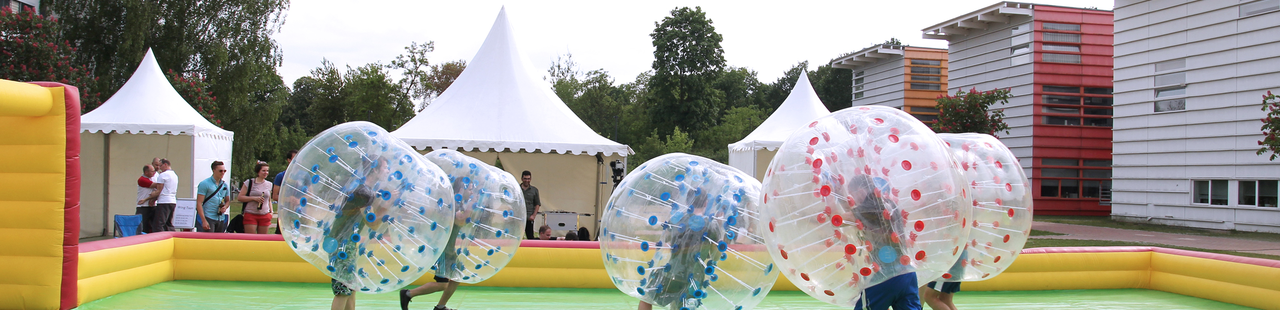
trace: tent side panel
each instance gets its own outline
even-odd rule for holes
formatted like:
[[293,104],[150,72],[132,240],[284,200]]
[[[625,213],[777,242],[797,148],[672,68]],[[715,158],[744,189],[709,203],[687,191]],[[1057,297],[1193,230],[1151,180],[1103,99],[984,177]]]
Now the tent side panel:
[[194,198],[193,186],[187,186],[194,184],[192,173],[192,136],[180,135],[118,134],[112,134],[110,138],[110,161],[109,165],[110,181],[110,197],[106,227],[112,227],[113,221],[110,215],[136,213],[136,179],[142,175],[141,166],[147,164],[155,157],[168,158],[179,179],[177,198]]
[[761,149],[756,151],[755,151],[753,155],[756,166],[755,170],[757,179],[762,181],[765,175],[772,160],[777,152],[776,150],[772,151],[765,149]]
[[[104,231],[105,223],[103,219],[104,179],[104,138],[107,134],[81,132],[81,181],[80,185],[81,191],[80,232],[79,234],[81,238],[102,236]],[[139,165],[137,174],[141,174],[141,169]],[[134,192],[127,194],[131,197],[135,196]]]
[[[190,169],[194,177],[191,182],[184,182],[182,186],[192,190],[191,198],[195,196],[195,189],[200,182],[212,176],[212,172],[210,165],[215,161],[222,161],[229,172],[231,171],[232,153],[232,141],[197,136],[192,139],[193,157],[193,163]],[[282,171],[287,167],[272,167],[272,178],[275,172]],[[224,175],[224,180],[230,182],[230,173]]]
[[755,151],[737,151],[730,149],[729,152],[729,165],[740,170],[748,175],[755,177],[762,180],[763,175],[757,175],[755,170],[756,166],[755,155]]
[[[519,179],[522,171],[529,170],[533,177],[532,185],[539,189],[542,205],[542,212],[551,211],[567,211],[593,215],[589,217],[579,217],[579,226],[586,227],[594,233],[596,229],[596,190],[598,166],[595,156],[536,153],[515,153],[505,152],[498,155],[506,170]],[[535,222],[535,228],[544,224],[544,217],[538,216]],[[607,194],[601,191],[601,195]]]

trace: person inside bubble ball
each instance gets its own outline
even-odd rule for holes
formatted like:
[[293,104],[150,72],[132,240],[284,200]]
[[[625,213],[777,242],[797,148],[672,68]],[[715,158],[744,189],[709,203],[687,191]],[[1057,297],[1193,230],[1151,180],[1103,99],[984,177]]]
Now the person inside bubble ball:
[[[732,207],[728,199],[720,199],[713,206],[708,206],[708,196],[700,190],[688,190],[686,201],[692,201],[690,205],[673,209],[664,229],[659,247],[666,243],[670,248],[670,257],[665,265],[652,268],[642,288],[647,292],[651,292],[654,304],[664,305],[671,309],[695,309],[702,305],[701,299],[706,297],[713,272],[707,272],[713,269],[721,254],[719,245],[706,240],[720,240],[724,235],[725,225],[721,222],[716,222],[716,218],[724,218]],[[638,310],[651,310],[653,304],[641,301],[638,306]],[[659,251],[655,253],[653,261],[661,261],[663,252]]]
[[863,175],[852,177],[847,185],[852,198],[856,201],[854,213],[857,219],[865,226],[861,233],[863,240],[870,241],[871,263],[879,268],[879,273],[890,275],[902,273],[864,290],[861,298],[854,301],[856,309],[883,310],[891,308],[897,310],[921,310],[922,306],[918,294],[918,286],[915,273],[910,266],[900,263],[898,258],[903,255],[902,245],[896,235],[896,231],[901,231],[904,222],[902,213],[891,200],[884,198],[892,191],[887,180]]
[[[406,310],[413,297],[439,292],[443,292],[434,310],[452,310],[446,306],[460,283],[450,279],[450,277],[466,272],[466,268],[458,265],[458,256],[459,252],[456,247],[456,241],[459,237],[465,224],[471,221],[482,222],[479,218],[472,220],[473,216],[488,214],[484,212],[476,213],[474,208],[478,208],[479,202],[474,202],[469,206],[464,206],[460,204],[455,208],[454,219],[454,224],[447,243],[440,257],[432,268],[435,274],[433,278],[435,282],[426,284],[410,290],[400,290],[399,297],[401,310]],[[458,188],[459,180],[455,180],[454,188]]]
[[[383,217],[387,210],[379,201],[394,201],[394,199],[375,199],[385,194],[391,195],[391,192],[380,192],[381,183],[389,174],[389,162],[376,156],[362,160],[362,165],[355,175],[360,176],[351,180],[342,190],[347,200],[337,209],[334,221],[327,231],[324,243],[325,249],[329,254],[330,272],[341,275],[346,281],[355,280],[355,266],[356,252],[359,247],[360,230],[367,226],[372,230],[377,230],[383,221],[376,220]],[[355,298],[352,288],[346,285],[344,281],[335,278],[330,280],[334,296],[331,309],[336,310],[342,309],[351,310],[355,309]],[[371,216],[375,220],[367,220]]]
[[964,278],[965,262],[968,258],[967,246],[961,252],[960,257],[948,272],[949,277],[942,277],[928,283],[920,289],[920,298],[926,302],[933,310],[958,310],[953,300],[954,294],[960,291],[960,284],[959,279]]

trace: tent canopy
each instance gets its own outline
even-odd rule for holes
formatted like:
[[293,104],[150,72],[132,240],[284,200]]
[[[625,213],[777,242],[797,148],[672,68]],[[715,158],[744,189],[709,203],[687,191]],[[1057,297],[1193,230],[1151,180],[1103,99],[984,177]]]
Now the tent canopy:
[[142,62],[129,80],[110,98],[99,107],[81,117],[82,131],[87,132],[150,134],[178,134],[204,137],[231,141],[234,133],[215,126],[194,110],[178,93],[168,81],[155,59],[153,52],[149,48]]
[[600,136],[576,116],[551,90],[551,86],[537,74],[542,70],[535,70],[518,50],[504,8],[499,14],[482,46],[464,71],[435,101],[392,134],[418,149],[434,149],[449,148],[468,151],[517,151],[570,154],[630,155],[632,151],[629,147]]
[[742,140],[728,146],[731,151],[743,152],[764,149],[775,151],[789,135],[797,129],[820,117],[830,114],[813,89],[807,76],[807,72],[802,72],[792,91],[776,111],[751,133]]

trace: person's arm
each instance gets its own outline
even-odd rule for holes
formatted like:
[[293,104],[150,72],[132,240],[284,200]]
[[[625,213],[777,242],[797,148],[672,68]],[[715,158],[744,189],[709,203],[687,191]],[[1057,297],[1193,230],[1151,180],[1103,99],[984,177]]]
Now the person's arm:
[[[230,199],[228,199],[230,195],[228,194],[223,194],[222,196],[221,205],[220,203],[218,214],[222,214],[226,213],[229,207],[229,203]],[[227,188],[228,192],[231,189]],[[226,186],[229,187],[229,185]]]
[[247,193],[248,185],[243,183],[237,198],[237,201],[242,202],[250,202],[258,200],[258,197],[248,196],[248,191]]
[[279,200],[279,193],[281,189],[280,183],[281,185],[283,182],[284,172],[280,172],[273,181],[273,186],[271,196],[271,200],[278,202]]
[[207,222],[204,221],[204,204],[206,195],[203,193],[205,189],[200,188],[201,193],[198,193],[195,200],[198,204],[196,210],[196,214],[197,220],[203,228],[205,230],[209,230],[210,228]]

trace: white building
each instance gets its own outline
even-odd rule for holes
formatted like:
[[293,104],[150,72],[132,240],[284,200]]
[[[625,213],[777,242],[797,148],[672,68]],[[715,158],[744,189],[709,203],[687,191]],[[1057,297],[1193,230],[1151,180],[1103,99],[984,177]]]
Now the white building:
[[1115,5],[1114,88],[1114,192],[1112,217],[1116,219],[1195,227],[1252,231],[1280,232],[1280,211],[1277,207],[1277,198],[1280,162],[1268,161],[1269,156],[1255,154],[1261,139],[1262,97],[1267,91],[1280,92],[1280,0],[1145,1],[1117,0]]

